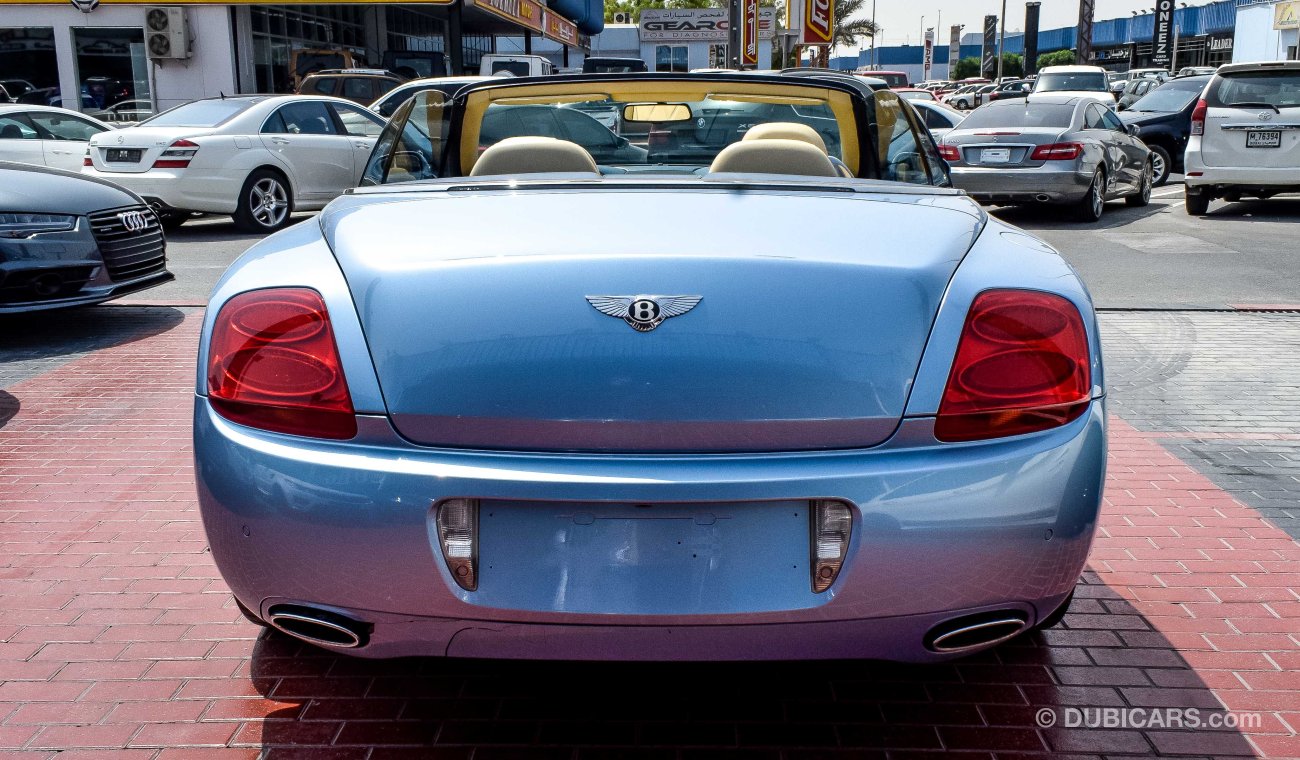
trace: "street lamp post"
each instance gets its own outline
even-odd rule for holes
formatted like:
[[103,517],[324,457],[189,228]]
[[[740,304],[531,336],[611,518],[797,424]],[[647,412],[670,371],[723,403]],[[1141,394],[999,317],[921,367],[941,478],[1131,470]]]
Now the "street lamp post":
[[998,48],[997,75],[997,80],[1000,82],[1003,76],[1003,61],[1006,26],[1006,0],[1002,0],[1000,22],[1000,28]]
[[879,30],[876,24],[876,0],[872,0],[872,15],[871,19],[872,27],[871,45],[870,52],[870,60],[872,69],[876,68],[876,38]]

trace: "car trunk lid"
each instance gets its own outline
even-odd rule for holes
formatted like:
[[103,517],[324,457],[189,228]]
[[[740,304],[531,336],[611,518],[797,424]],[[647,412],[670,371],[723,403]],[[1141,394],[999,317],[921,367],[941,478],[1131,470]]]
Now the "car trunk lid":
[[[879,444],[897,427],[940,299],[955,268],[976,237],[984,218],[969,200],[950,195],[914,195],[693,191],[539,191],[473,190],[427,193],[394,202],[340,208],[323,219],[329,240],[349,282],[391,418],[399,433],[420,444],[463,448],[641,452],[709,452],[854,448]],[[700,298],[691,310],[644,331],[599,310],[592,297],[646,295]]]
[[93,165],[98,171],[112,173],[141,173],[149,170],[164,151],[177,140],[199,138],[208,132],[191,128],[163,127],[132,127],[99,134],[92,140],[89,150]]
[[1300,167],[1300,68],[1292,64],[1225,73],[1213,80],[1206,93],[1208,107],[1201,145],[1201,158],[1207,166],[1266,168]]
[[1033,151],[1039,146],[1060,142],[1068,130],[1055,127],[1037,128],[1021,127],[952,131],[945,136],[944,143],[957,147],[962,157],[958,165],[996,169],[1041,167],[1045,161],[1032,159]]

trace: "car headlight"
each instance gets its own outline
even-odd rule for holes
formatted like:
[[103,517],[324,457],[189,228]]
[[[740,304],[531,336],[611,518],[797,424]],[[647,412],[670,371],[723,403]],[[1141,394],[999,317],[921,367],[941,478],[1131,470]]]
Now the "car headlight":
[[0,212],[0,237],[7,238],[27,238],[37,234],[75,230],[77,217],[70,215],[38,214],[30,213],[6,213]]

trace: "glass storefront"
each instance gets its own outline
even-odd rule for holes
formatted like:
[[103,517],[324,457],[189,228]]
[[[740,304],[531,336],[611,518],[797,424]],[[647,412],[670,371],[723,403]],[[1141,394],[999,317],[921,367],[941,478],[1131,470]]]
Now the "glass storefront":
[[[89,115],[110,116],[122,110],[141,111],[152,111],[152,98],[143,29],[139,27],[74,27],[72,30],[75,76],[80,88],[81,110]],[[65,102],[65,106],[76,107]]]
[[684,46],[657,45],[655,49],[655,72],[689,72],[688,55],[688,47]]
[[55,49],[53,28],[47,27],[20,27],[16,28],[0,28],[0,86],[3,90],[0,99],[42,105],[60,105],[57,59]]
[[366,41],[365,17],[368,9],[358,5],[323,5],[279,6],[259,5],[251,8],[254,60],[258,92],[292,92],[300,79],[315,70],[369,65],[364,53]]

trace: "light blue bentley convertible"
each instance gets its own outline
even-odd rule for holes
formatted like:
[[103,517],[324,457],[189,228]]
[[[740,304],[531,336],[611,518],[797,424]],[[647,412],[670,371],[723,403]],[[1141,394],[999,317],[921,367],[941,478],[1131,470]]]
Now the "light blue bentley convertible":
[[[1104,390],[1097,327],[1089,295],[1071,267],[1048,245],[992,218],[947,183],[947,170],[911,109],[894,96],[815,77],[643,74],[496,80],[463,88],[453,99],[425,92],[401,107],[377,145],[363,187],[335,201],[317,217],[263,240],[229,268],[211,300],[201,335],[194,427],[200,506],[216,564],[249,618],[310,642],[359,655],[641,660],[859,658],[933,661],[973,652],[1061,620],[1096,530],[1105,461]],[[571,118],[575,103],[611,103],[620,114],[614,129]]]

